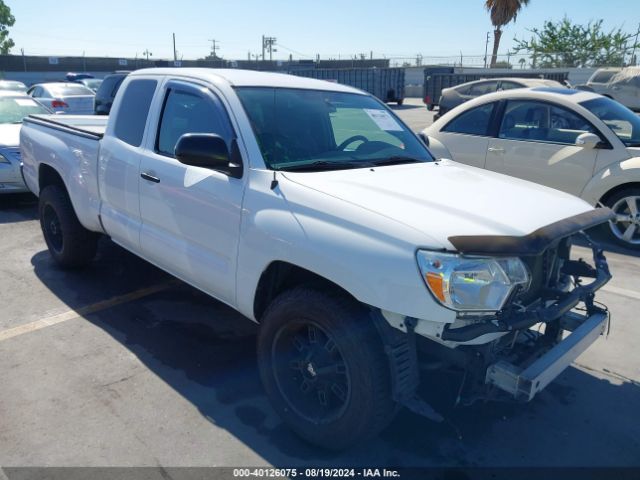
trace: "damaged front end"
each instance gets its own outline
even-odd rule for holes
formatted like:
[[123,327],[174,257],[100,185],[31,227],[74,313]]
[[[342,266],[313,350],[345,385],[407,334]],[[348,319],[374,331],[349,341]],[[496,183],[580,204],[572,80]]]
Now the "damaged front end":
[[[595,301],[595,292],[609,281],[611,277],[602,249],[593,242],[584,231],[607,221],[614,215],[607,209],[597,209],[545,227],[525,237],[451,237],[450,241],[462,255],[517,256],[526,266],[531,279],[526,289],[516,289],[498,312],[458,312],[456,322],[447,325],[440,334],[437,343],[415,334],[415,327],[419,319],[405,318],[406,334],[385,332],[381,326],[390,360],[396,400],[412,409],[433,419],[442,418],[415,396],[420,365],[430,369],[434,365],[459,367],[464,373],[457,401],[467,404],[477,400],[508,399],[528,402],[563,371],[606,330],[609,318],[607,310]],[[592,260],[571,258],[571,245],[578,237],[592,250]],[[410,365],[415,360],[415,371]]]

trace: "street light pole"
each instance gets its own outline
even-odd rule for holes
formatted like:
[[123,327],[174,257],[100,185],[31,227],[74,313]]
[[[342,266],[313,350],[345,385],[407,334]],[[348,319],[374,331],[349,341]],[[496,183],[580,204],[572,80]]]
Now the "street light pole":
[[487,64],[488,46],[490,36],[490,32],[487,32],[486,37],[485,47],[484,62],[484,68],[487,68]]

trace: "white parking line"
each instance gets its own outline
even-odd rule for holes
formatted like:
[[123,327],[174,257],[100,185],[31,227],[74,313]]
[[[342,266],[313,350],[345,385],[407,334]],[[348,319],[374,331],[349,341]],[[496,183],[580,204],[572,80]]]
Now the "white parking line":
[[12,338],[29,333],[70,320],[87,315],[154,294],[167,289],[178,283],[175,279],[167,282],[153,286],[144,288],[122,295],[118,296],[83,307],[76,310],[72,310],[11,328],[0,332],[0,342]]
[[601,290],[611,293],[617,294],[619,295],[638,300],[640,300],[640,292],[635,291],[617,287],[607,284]]

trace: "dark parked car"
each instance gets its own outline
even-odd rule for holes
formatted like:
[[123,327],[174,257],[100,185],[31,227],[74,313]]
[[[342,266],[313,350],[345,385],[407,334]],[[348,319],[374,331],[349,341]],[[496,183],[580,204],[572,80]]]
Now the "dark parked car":
[[434,120],[436,120],[450,110],[459,105],[469,100],[485,94],[503,90],[507,90],[519,88],[538,87],[563,87],[563,85],[556,81],[537,78],[493,78],[469,82],[452,87],[443,89],[439,101],[439,112],[434,116]]
[[123,80],[128,74],[128,72],[124,73],[115,73],[105,77],[102,82],[96,93],[94,107],[96,115],[108,115],[110,111],[114,98]]

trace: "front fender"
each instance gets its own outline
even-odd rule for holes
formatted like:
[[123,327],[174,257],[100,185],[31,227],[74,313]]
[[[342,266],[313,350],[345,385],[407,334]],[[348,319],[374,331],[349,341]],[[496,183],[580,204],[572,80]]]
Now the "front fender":
[[595,174],[583,190],[580,197],[592,205],[597,205],[605,195],[608,192],[615,188],[625,184],[640,182],[640,157],[633,157],[621,162],[608,165],[604,168]]
[[[388,219],[370,214],[363,222],[363,209],[330,196],[314,192],[298,184],[283,179],[274,189],[270,189],[271,175],[254,171],[244,201],[237,275],[237,308],[245,315],[255,320],[253,310],[255,293],[262,274],[273,261],[283,261],[312,272],[340,286],[362,303],[402,315],[445,323],[455,321],[455,313],[437,304],[421,280],[415,256],[415,247],[425,240],[416,232],[407,228],[406,235],[392,235],[384,233],[389,228]],[[313,195],[313,208],[306,207],[309,203],[308,195]]]

